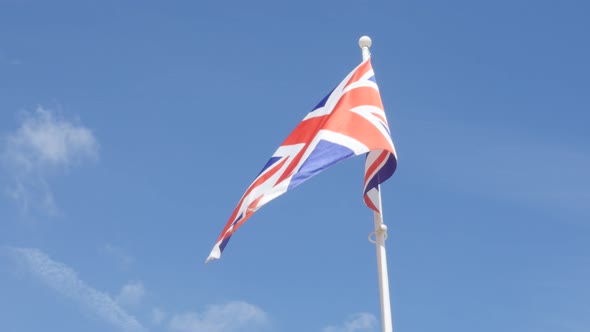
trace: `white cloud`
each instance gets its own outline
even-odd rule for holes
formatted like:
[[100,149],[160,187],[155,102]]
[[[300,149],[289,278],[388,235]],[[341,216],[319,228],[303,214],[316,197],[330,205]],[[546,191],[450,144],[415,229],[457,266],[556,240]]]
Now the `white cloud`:
[[42,178],[23,179],[16,177],[14,181],[13,185],[5,188],[4,193],[15,201],[23,212],[29,211],[31,207],[39,208],[47,214],[52,216],[57,214],[58,210],[52,193],[46,181]]
[[19,162],[22,166],[29,167],[39,165],[68,166],[73,163],[89,158],[97,158],[98,145],[94,136],[88,128],[76,123],[57,118],[51,111],[38,107],[34,113],[25,113],[22,123],[18,130],[7,138],[7,150],[14,161]]
[[99,291],[91,287],[78,277],[77,273],[72,269],[64,264],[53,260],[47,255],[38,249],[28,248],[9,248],[9,251],[16,260],[24,265],[29,272],[40,280],[46,285],[60,294],[74,300],[85,308],[89,310],[98,317],[104,320],[120,330],[129,332],[140,331],[144,331],[143,326],[138,322],[136,318],[129,314],[114,300],[107,294]]
[[131,282],[124,285],[121,290],[119,294],[116,298],[117,302],[124,306],[134,307],[138,305],[144,297],[146,292],[144,287],[141,282]]
[[3,171],[11,184],[4,188],[5,194],[17,201],[24,212],[32,208],[39,209],[48,214],[55,214],[57,210],[54,197],[46,179],[57,172],[62,172],[85,161],[95,161],[98,157],[98,143],[91,130],[83,126],[77,121],[69,121],[56,116],[49,110],[39,107],[33,112],[24,112],[17,130],[4,136],[0,152],[0,159]]
[[220,305],[215,305],[209,306],[203,313],[191,312],[172,316],[169,323],[169,328],[174,331],[187,332],[221,332],[244,331],[260,330],[269,324],[269,319],[266,313],[259,308],[251,304],[241,301],[235,301]]
[[378,321],[376,317],[372,314],[368,313],[358,313],[351,316],[346,320],[342,326],[329,326],[322,329],[322,332],[365,332],[376,331],[378,326]]
[[161,325],[164,321],[166,318],[166,314],[162,309],[158,308],[154,308],[152,311],[152,322],[157,325]]

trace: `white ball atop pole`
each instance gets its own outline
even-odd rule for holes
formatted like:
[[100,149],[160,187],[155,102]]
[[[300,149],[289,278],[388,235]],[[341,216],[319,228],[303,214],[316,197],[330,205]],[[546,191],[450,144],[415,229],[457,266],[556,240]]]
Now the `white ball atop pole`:
[[369,48],[371,47],[372,43],[372,41],[370,37],[366,36],[362,36],[359,40],[359,45],[361,49],[366,47]]
[[367,60],[370,56],[370,53],[369,48],[371,47],[372,43],[372,41],[370,37],[366,36],[362,36],[359,40],[359,45],[362,51],[362,57],[363,61]]

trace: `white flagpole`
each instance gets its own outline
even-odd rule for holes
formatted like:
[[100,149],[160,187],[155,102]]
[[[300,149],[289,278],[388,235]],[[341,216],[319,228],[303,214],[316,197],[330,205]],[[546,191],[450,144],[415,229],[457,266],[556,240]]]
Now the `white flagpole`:
[[[385,243],[385,240],[387,236],[387,227],[383,222],[381,196],[380,191],[380,187],[378,187],[378,209],[382,213],[374,212],[375,238],[376,249],[379,281],[381,311],[382,331],[385,332],[393,332],[391,310],[389,285],[387,263]],[[368,36],[364,36],[359,39],[359,45],[362,50],[362,55],[363,61],[368,59],[370,56],[370,49],[372,42]]]

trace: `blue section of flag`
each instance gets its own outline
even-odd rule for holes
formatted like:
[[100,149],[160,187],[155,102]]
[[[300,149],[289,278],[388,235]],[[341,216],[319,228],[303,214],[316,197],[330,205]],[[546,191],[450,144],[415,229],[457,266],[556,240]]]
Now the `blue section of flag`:
[[228,243],[231,237],[231,234],[229,235],[223,239],[223,240],[219,246],[220,250],[223,251]]
[[378,172],[370,179],[366,186],[365,193],[369,191],[370,189],[375,188],[382,183],[392,176],[395,171],[397,167],[397,160],[393,154],[389,154],[385,163],[382,168],[380,168]]
[[288,188],[289,190],[297,186],[306,180],[325,169],[339,162],[354,156],[354,152],[350,149],[341,145],[330,142],[321,139],[313,151],[297,173],[292,178]]
[[257,177],[261,174],[267,169],[274,164],[279,160],[282,158],[278,157],[273,157],[269,159],[269,160],[263,168],[259,173],[257,176]]
[[385,124],[381,123],[382,129],[383,127],[390,136],[391,134],[389,128]]
[[318,109],[319,108],[324,107],[327,101],[331,95],[334,90],[335,89],[331,89],[333,90],[328,94],[316,105],[311,112],[312,112]]

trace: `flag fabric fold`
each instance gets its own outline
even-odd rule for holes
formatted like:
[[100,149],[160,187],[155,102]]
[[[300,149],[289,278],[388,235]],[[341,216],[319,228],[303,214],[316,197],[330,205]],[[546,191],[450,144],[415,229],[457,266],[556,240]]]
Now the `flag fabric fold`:
[[379,213],[379,185],[393,174],[397,165],[397,157],[371,64],[369,58],[356,67],[348,76],[309,113],[273,154],[262,170],[240,199],[209,256],[207,262],[220,258],[223,251],[234,232],[260,208],[272,200],[333,165],[355,156],[366,154],[364,185],[364,201],[368,207]]

